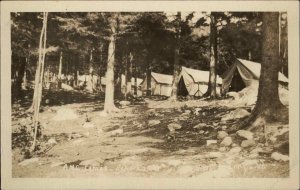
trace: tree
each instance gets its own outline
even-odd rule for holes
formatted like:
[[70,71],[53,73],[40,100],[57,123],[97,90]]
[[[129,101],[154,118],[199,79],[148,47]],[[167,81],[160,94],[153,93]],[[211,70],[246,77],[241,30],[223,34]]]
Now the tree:
[[250,116],[246,121],[246,125],[254,121],[260,117],[264,119],[268,122],[276,120],[280,120],[286,114],[282,114],[283,112],[287,112],[287,110],[280,101],[279,97],[278,88],[278,74],[280,67],[279,42],[279,21],[278,23],[279,13],[277,12],[264,12],[262,17],[263,21],[262,32],[262,61],[260,78],[259,82],[258,97],[255,107]]
[[174,65],[173,78],[172,89],[172,93],[170,99],[173,100],[177,100],[177,89],[179,81],[180,67],[179,63],[180,55],[180,42],[181,24],[181,12],[178,12],[177,15],[177,20],[176,18],[177,23],[176,30],[176,36],[175,40],[176,40],[175,44],[174,57]]
[[47,21],[48,13],[44,11],[43,16],[43,26],[41,32],[39,46],[39,57],[38,64],[36,72],[35,87],[33,100],[34,104],[33,103],[34,115],[33,119],[34,127],[34,139],[31,147],[31,151],[34,151],[36,147],[36,141],[38,128],[39,122],[38,124],[40,106],[42,95],[42,89],[43,79],[44,69],[46,50],[47,30]]

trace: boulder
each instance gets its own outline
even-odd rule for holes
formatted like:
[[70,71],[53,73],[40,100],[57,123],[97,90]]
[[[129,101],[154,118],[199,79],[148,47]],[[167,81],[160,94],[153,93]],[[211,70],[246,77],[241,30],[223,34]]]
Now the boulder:
[[160,124],[160,120],[149,120],[148,123],[149,126],[152,126]]
[[228,136],[224,138],[220,145],[222,146],[226,146],[226,147],[231,145],[232,143],[232,138]]
[[237,135],[243,138],[248,140],[252,140],[253,138],[253,133],[249,131],[245,130],[240,130],[236,132]]
[[243,140],[241,144],[241,147],[245,148],[250,147],[255,145],[255,141],[253,140]]
[[217,138],[221,140],[228,136],[228,134],[224,131],[218,131],[218,133]]
[[273,152],[271,155],[271,158],[277,161],[285,161],[283,162],[288,161],[289,161],[289,156],[281,154],[277,152]]
[[168,128],[170,132],[174,132],[174,131],[182,128],[182,126],[176,123],[170,123],[169,125],[168,123]]

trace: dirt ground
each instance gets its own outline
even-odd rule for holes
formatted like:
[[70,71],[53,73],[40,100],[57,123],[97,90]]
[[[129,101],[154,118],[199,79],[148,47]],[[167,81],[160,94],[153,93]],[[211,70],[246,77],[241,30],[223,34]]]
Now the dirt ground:
[[[241,147],[242,140],[236,134],[236,128],[242,119],[221,120],[238,106],[229,103],[234,100],[226,99],[214,101],[202,100],[191,100],[172,102],[156,97],[146,98],[126,106],[119,106],[120,111],[105,117],[100,115],[103,108],[103,95],[78,92],[57,91],[49,93],[43,98],[42,109],[40,116],[41,134],[39,138],[39,150],[33,155],[28,154],[28,149],[31,138],[25,131],[24,126],[28,126],[29,115],[26,111],[30,104],[30,94],[12,104],[12,150],[13,156],[12,161],[13,177],[95,177],[108,176],[131,177],[241,177],[289,177],[289,161],[276,160],[272,159],[271,153],[278,152],[284,155],[288,155],[288,147],[282,148],[282,142],[289,140],[285,133],[267,145],[258,138],[262,134],[254,133],[255,146]],[[225,132],[234,140],[229,146],[222,146],[218,135],[221,130]],[[278,123],[268,127],[270,131],[275,128],[288,128],[288,123]],[[173,123],[180,125],[178,129],[172,130],[168,124]],[[247,107],[241,108],[251,112],[251,106]],[[214,142],[208,146],[207,142]]]

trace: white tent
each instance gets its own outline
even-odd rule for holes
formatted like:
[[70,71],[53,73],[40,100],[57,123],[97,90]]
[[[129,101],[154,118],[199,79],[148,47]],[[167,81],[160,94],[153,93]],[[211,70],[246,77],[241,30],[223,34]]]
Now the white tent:
[[[181,72],[179,77],[180,79],[178,87],[178,94],[186,96],[186,95],[195,96],[203,96],[203,94],[207,91],[208,87],[209,77],[209,71],[198,70],[184,67],[181,67]],[[217,93],[221,94],[220,93],[220,87],[222,83],[222,79],[217,75],[217,81],[216,79],[217,87]]]
[[[123,73],[121,76],[121,85],[122,93],[125,93],[126,89],[125,75]],[[140,84],[141,84],[143,80],[141,78],[137,78],[137,96],[142,96],[142,91],[138,88]],[[132,93],[132,94],[134,93],[135,83],[135,79],[133,76],[131,79],[131,83],[132,89],[131,87]]]
[[[260,77],[261,64],[256,62],[240,59],[236,59],[236,60],[230,67],[222,76],[223,80],[222,88],[224,93],[228,92],[229,91],[239,91],[241,90],[245,87],[249,86],[253,83],[258,83],[258,81]],[[288,83],[288,78],[283,75],[283,74],[279,72],[279,76],[278,80],[283,83]]]
[[[169,96],[167,97],[171,96],[172,90],[173,75],[160,74],[160,73],[151,72],[151,95],[154,95]],[[145,78],[141,84],[140,83],[143,92],[145,92],[147,89],[147,77],[145,77]]]

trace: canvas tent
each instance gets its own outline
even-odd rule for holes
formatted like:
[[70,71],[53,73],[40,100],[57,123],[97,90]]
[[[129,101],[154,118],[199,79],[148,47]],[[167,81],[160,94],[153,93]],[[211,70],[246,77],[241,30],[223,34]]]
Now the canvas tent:
[[[151,72],[151,95],[156,95],[167,96],[167,97],[171,96],[172,90],[173,75],[160,74],[160,73]],[[145,78],[141,84],[141,88],[143,92],[146,92],[147,90],[147,77],[145,77]]]
[[[201,96],[206,92],[208,88],[209,76],[209,71],[198,70],[184,67],[183,68],[182,66],[181,71],[179,78],[180,78],[178,86],[178,95],[187,96],[187,95],[200,97]],[[220,87],[222,84],[222,80],[217,74],[217,81],[216,79],[217,87],[217,93],[221,94],[220,93]]]
[[[121,89],[122,93],[125,93],[126,89],[125,75],[122,74],[121,77],[121,86],[122,84]],[[137,78],[137,94],[138,96],[142,96],[142,94],[141,90],[138,89],[139,85],[141,84],[143,80],[141,78]],[[135,83],[135,79],[133,76],[131,79],[131,83],[132,89],[131,87],[132,93],[133,95],[134,91]]]
[[[248,86],[249,86],[254,83],[258,83],[260,75],[261,65],[261,64],[256,62],[240,59],[236,59],[236,60],[230,67],[222,76],[223,79],[222,90],[225,93],[231,91],[239,91]],[[286,78],[283,74],[279,72],[279,81],[286,84],[288,83],[288,78]]]

